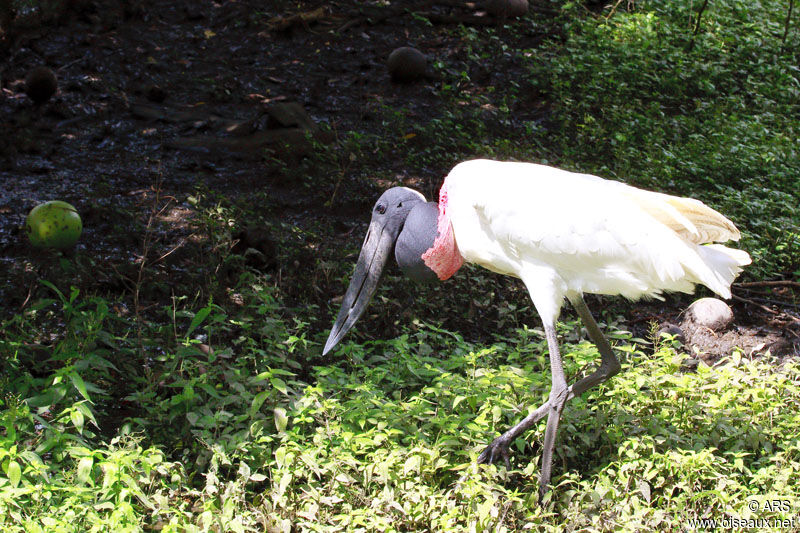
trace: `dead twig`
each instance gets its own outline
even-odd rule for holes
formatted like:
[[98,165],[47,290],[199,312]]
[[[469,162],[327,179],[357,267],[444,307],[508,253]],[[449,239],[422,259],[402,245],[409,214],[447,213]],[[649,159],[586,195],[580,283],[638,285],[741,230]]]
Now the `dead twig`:
[[[150,264],[158,264],[169,256],[176,251],[182,247],[188,242],[188,238],[183,238],[173,247],[168,251],[156,259]],[[189,237],[190,239],[194,234]]]
[[[374,25],[392,18],[411,15],[425,18],[434,24],[460,24],[476,26],[489,26],[497,24],[497,18],[485,15],[463,14],[446,14],[429,11],[412,11],[405,7],[386,7],[370,8],[364,6],[347,14],[349,20],[337,29],[335,33],[342,33],[353,27],[365,22]],[[472,2],[464,2],[457,0],[439,0],[433,4],[456,8],[464,8],[470,10],[478,9],[478,3]],[[558,10],[530,4],[528,10],[546,15],[554,16],[558,14]]]
[[[772,299],[760,297],[749,297],[753,301],[758,302],[769,305],[781,306],[787,308],[792,308],[796,309],[800,308],[800,304],[791,303],[783,301]],[[755,292],[753,291],[747,291],[750,292]]]
[[33,282],[29,287],[29,289],[26,297],[19,309],[21,313],[25,308],[30,300],[33,293],[34,286]]
[[141,300],[141,291],[146,281],[147,269],[161,261],[185,244],[186,240],[184,239],[169,251],[154,260],[150,260],[149,256],[159,240],[157,235],[155,226],[159,218],[164,214],[167,209],[177,201],[174,197],[162,194],[163,177],[159,171],[159,176],[156,182],[152,185],[151,189],[153,196],[150,206],[147,220],[142,239],[141,256],[135,280],[127,280],[131,284],[136,326],[136,333],[139,356],[144,360],[145,355],[143,323],[144,319],[144,313],[152,306],[143,306]]
[[[458,8],[463,8],[469,10],[480,10],[483,6],[483,2],[478,2],[459,0],[435,0],[432,4],[449,7]],[[528,10],[544,14],[555,15],[559,13],[559,10],[529,3]],[[419,14],[426,16],[423,12]]]
[[154,194],[149,213],[142,241],[142,249],[139,267],[137,271],[136,279],[133,283],[133,294],[134,314],[136,322],[136,326],[137,344],[140,356],[144,361],[145,353],[144,346],[143,323],[143,313],[145,310],[141,304],[140,293],[145,280],[146,269],[148,265],[148,256],[151,250],[154,238],[154,223],[166,206],[159,209],[161,186],[161,177],[153,188]]
[[342,33],[359,24],[365,21],[363,19],[359,18],[355,18],[349,20],[335,31],[336,34]]
[[367,23],[374,25],[390,18],[400,16],[408,12],[405,8],[394,8],[384,7],[369,9],[363,5],[360,9],[348,12],[346,16],[350,19],[337,29],[335,33],[342,33],[353,27],[363,23]]
[[458,8],[476,9],[479,5],[475,2],[459,0],[437,0],[433,3],[437,5]]
[[786,316],[792,321],[796,324],[800,325],[800,318],[797,317],[789,313],[784,313],[785,317]]
[[759,308],[764,311],[776,315],[781,314],[781,313],[758,303],[750,299],[739,296],[734,294],[732,297],[734,300],[741,301]]
[[788,313],[784,312],[777,311],[768,307],[758,303],[750,299],[739,296],[734,294],[732,297],[735,300],[743,302],[756,307],[768,313],[775,315],[780,315],[785,316],[791,320],[796,323],[800,323],[800,319],[799,319]]
[[772,281],[739,282],[734,284],[734,286],[741,287],[760,287],[781,286],[785,286],[797,288],[800,288],[800,282],[796,282],[787,280],[774,280]]
[[605,18],[605,20],[609,20],[614,14],[616,11],[618,7],[622,2],[624,0],[617,0],[615,4],[612,7],[609,13]]
[[274,17],[268,21],[268,31],[284,31],[295,25],[301,25],[307,29],[311,23],[320,21],[326,17],[326,12],[325,7],[320,7],[311,11],[302,12],[287,16],[280,16]]
[[89,57],[90,53],[86,52],[84,55],[72,61],[61,66],[56,69],[59,73],[60,72],[74,65],[84,61],[85,60]]

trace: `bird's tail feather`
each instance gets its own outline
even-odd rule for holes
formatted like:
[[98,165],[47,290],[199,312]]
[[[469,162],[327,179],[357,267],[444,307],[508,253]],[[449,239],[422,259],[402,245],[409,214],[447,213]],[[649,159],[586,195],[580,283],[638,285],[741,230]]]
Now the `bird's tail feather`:
[[692,269],[699,282],[703,284],[720,296],[727,299],[731,297],[730,286],[738,274],[742,271],[742,267],[750,263],[751,259],[748,253],[742,250],[730,248],[719,244],[697,245],[698,254],[705,268],[698,272],[699,269]]

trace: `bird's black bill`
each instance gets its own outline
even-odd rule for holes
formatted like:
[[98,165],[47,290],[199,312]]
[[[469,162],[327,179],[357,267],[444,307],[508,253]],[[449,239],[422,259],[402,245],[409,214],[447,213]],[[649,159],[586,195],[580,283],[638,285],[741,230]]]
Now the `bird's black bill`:
[[334,348],[364,312],[376,289],[384,267],[393,249],[396,238],[396,233],[391,231],[382,224],[373,222],[370,226],[359,256],[355,271],[342,303],[342,307],[333,326],[323,351],[324,355]]

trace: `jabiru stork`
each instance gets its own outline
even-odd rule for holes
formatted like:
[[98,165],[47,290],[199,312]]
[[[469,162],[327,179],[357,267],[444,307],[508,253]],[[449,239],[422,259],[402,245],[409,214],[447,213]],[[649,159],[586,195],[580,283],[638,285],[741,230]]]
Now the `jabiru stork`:
[[[456,165],[445,179],[440,191],[438,204],[426,201],[421,193],[401,186],[386,190],[373,207],[371,221],[348,289],[323,351],[324,355],[334,348],[367,308],[392,249],[403,272],[416,281],[446,280],[466,262],[476,263],[492,271],[522,279],[543,323],[550,359],[552,383],[548,401],[485,447],[477,461],[488,464],[502,458],[508,466],[509,447],[516,437],[547,415],[540,474],[539,499],[543,498],[550,481],[554,444],[562,411],[567,401],[619,372],[620,364],[585,303],[582,294],[621,295],[629,299],[658,298],[664,291],[692,292],[696,284],[704,285],[723,298],[730,298],[730,284],[751,258],[746,252],[711,243],[738,240],[741,234],[729,219],[697,200],[643,190],[619,182],[530,163],[474,160]],[[571,385],[566,383],[555,327],[565,298],[575,308],[602,358],[597,369]]]

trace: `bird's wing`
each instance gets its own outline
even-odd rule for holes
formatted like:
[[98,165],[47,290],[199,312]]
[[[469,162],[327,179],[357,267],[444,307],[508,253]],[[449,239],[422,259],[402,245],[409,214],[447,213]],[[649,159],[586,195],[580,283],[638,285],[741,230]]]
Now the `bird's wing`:
[[587,175],[574,174],[549,167],[519,163],[481,162],[450,174],[455,178],[449,185],[457,244],[467,260],[497,271],[522,277],[523,270],[532,265],[547,266],[565,280],[569,290],[623,295],[632,298],[648,295],[658,295],[661,290],[690,291],[694,283],[704,283],[723,295],[726,290],[695,250],[695,244],[709,240],[726,240],[738,234],[728,220],[697,201],[644,191],[619,183]]
[[664,231],[640,207],[625,197],[591,182],[584,183],[542,182],[535,186],[522,180],[512,180],[517,182],[509,186],[515,193],[508,195],[499,192],[498,188],[492,188],[475,197],[472,206],[482,228],[512,255],[525,260],[542,260],[548,263],[566,267],[578,260],[591,265],[630,255],[632,248],[654,237],[653,232]]
[[741,234],[731,221],[716,211],[696,199],[672,196],[666,194],[642,190],[617,182],[609,181],[624,195],[639,206],[651,216],[677,233],[683,238],[696,244],[701,244],[715,242],[738,241]]

